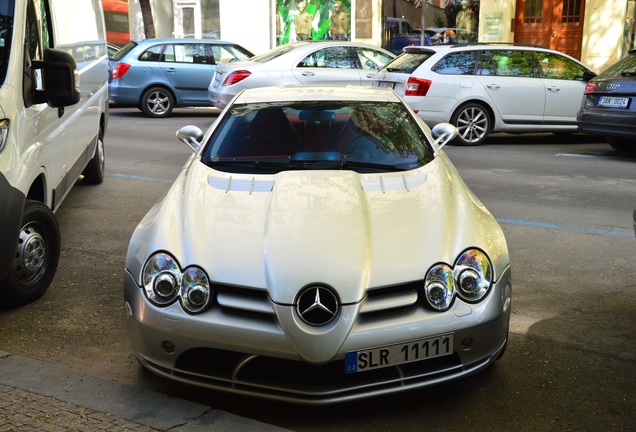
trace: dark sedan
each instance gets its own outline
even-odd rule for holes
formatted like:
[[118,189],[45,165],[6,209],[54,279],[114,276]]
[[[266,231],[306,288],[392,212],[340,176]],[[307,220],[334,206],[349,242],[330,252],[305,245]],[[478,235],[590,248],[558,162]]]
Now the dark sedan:
[[583,132],[604,135],[611,146],[617,150],[636,154],[636,49],[632,49],[627,55],[588,83],[585,89],[581,108],[577,115],[577,122],[579,129]]

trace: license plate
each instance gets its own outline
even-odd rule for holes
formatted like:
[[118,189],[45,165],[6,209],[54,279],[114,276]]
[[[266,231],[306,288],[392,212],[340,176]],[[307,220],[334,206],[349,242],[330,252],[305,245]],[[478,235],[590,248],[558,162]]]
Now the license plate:
[[603,96],[599,99],[598,106],[608,107],[623,108],[627,108],[630,98],[624,97],[613,97]]
[[390,82],[379,82],[378,86],[380,87],[393,88],[394,88],[394,83]]
[[410,342],[402,343],[360,351],[348,352],[346,355],[346,373],[350,374],[391,366],[444,356],[453,353],[454,341],[454,334],[447,334],[439,336]]

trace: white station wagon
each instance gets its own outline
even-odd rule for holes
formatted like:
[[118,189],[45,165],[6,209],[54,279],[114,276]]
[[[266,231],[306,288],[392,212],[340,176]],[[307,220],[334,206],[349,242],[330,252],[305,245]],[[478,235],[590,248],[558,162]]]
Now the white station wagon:
[[479,145],[493,132],[508,132],[512,133],[539,132],[574,133],[578,131],[576,118],[587,82],[597,74],[579,61],[562,53],[541,47],[521,45],[458,44],[420,47],[405,47],[404,52],[380,71],[375,78],[377,86],[394,88],[406,101],[429,126],[442,122],[449,122],[459,128],[459,134],[453,143],[459,145]]

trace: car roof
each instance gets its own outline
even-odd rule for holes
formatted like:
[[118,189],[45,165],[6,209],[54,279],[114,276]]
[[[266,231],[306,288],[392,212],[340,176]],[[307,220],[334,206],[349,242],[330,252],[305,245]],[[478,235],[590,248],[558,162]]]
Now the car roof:
[[167,38],[157,39],[153,38],[151,39],[142,39],[132,41],[139,45],[143,45],[169,43],[205,43],[212,44],[235,45],[239,45],[233,42],[220,40],[208,39],[181,38]]
[[234,102],[236,104],[248,103],[306,101],[358,101],[381,102],[401,102],[400,97],[391,89],[378,87],[364,86],[326,85],[319,85],[315,86],[305,85],[291,85],[289,86],[263,87],[245,89],[239,94]]

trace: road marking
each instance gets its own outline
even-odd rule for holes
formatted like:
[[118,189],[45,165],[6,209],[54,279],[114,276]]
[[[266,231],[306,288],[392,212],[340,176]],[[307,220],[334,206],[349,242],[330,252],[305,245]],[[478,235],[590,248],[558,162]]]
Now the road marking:
[[580,227],[560,225],[547,223],[543,223],[531,221],[500,218],[496,218],[499,223],[528,226],[548,229],[552,229],[587,233],[592,234],[598,234],[622,237],[633,237],[635,233],[626,231],[614,231],[599,229],[593,229]]
[[175,181],[173,180],[164,179],[145,177],[122,174],[114,173],[116,174],[107,174],[107,176],[114,177],[129,179],[136,180],[154,182],[162,183],[171,184]]

